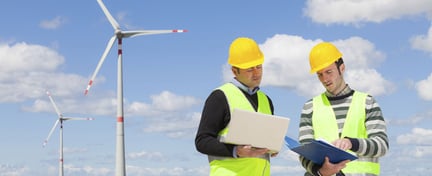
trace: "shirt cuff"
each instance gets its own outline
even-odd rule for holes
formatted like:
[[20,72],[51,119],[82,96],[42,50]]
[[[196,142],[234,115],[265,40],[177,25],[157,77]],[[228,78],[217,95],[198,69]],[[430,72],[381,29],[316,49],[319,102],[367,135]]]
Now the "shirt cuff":
[[314,166],[312,166],[312,171],[314,176],[321,176],[320,172],[319,174],[319,169],[322,167],[320,165],[314,164]]
[[355,138],[351,138],[347,137],[345,138],[349,139],[352,145],[351,149],[349,150],[356,152],[359,150],[359,140]]
[[232,156],[233,154],[233,158],[238,158],[237,153],[237,146],[234,146]]

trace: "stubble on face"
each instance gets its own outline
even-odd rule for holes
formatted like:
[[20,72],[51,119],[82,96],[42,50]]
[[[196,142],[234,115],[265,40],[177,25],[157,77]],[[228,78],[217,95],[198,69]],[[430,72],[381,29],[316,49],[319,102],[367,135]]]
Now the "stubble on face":
[[341,71],[339,71],[335,63],[317,72],[317,75],[319,79],[322,84],[326,89],[328,92],[334,95],[336,95],[341,91],[343,90],[345,83],[342,76],[343,70]]

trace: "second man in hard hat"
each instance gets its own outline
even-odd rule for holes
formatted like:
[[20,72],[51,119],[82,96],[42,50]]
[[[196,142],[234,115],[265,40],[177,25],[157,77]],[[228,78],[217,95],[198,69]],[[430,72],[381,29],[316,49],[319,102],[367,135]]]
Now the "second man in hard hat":
[[331,163],[327,157],[323,165],[319,165],[303,157],[300,157],[301,164],[306,170],[305,176],[328,176],[332,175],[341,176],[378,176],[380,173],[379,157],[385,155],[389,147],[389,143],[386,131],[386,124],[380,107],[374,98],[369,94],[354,90],[344,81],[344,74],[346,68],[342,58],[342,54],[332,43],[326,42],[321,42],[313,47],[310,53],[309,60],[311,68],[309,72],[317,74],[319,80],[326,90],[324,93],[316,96],[305,103],[301,115],[299,129],[299,139],[300,143],[307,143],[314,139],[323,139],[334,144],[337,147],[343,150],[347,150],[357,156],[358,160],[350,161],[346,160],[339,163]]
[[231,44],[229,50],[228,62],[231,66],[233,77],[232,81],[224,84],[212,91],[208,97],[204,105],[198,130],[196,135],[195,142],[196,149],[200,152],[208,156],[210,168],[210,176],[270,176],[270,156],[268,149],[256,148],[249,146],[228,144],[220,142],[219,139],[228,130],[227,125],[230,120],[231,111],[235,108],[237,108],[269,114],[273,114],[274,110],[271,99],[263,92],[259,88],[262,79],[264,56],[258,45],[252,38],[241,37],[234,40]]

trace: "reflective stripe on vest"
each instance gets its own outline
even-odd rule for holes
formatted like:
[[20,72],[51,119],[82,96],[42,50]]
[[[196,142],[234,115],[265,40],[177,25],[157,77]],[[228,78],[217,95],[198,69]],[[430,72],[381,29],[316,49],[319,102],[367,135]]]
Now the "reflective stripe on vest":
[[[262,156],[254,158],[235,158],[229,157],[209,156],[210,168],[210,176],[248,176],[255,175],[270,176],[270,164],[269,162],[270,158],[268,154]],[[218,89],[224,92],[226,98],[231,112],[235,108],[247,110],[251,111],[255,111],[253,107],[240,89],[231,83],[227,83],[218,88]],[[269,114],[271,114],[270,104],[266,96],[263,92],[259,91],[257,92],[258,98],[258,112]],[[229,130],[227,127],[222,130],[219,133],[220,136],[225,135]]]
[[[314,133],[314,139],[324,139],[331,142],[339,138],[339,133],[335,114],[331,105],[325,94],[324,93],[320,95],[313,98],[313,109],[312,122]],[[355,91],[353,95],[352,101],[348,110],[345,121],[342,131],[341,137],[362,138],[367,138],[366,130],[365,125],[365,107],[367,94],[361,92]],[[376,162],[364,161],[355,160],[348,163],[347,165],[343,170],[344,173],[369,173],[379,175],[380,169],[380,165]],[[356,154],[350,151],[349,152]]]

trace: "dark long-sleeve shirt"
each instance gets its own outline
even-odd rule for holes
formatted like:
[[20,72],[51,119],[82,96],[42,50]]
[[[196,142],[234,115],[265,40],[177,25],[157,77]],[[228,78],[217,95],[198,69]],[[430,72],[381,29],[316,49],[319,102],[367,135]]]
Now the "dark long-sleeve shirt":
[[[200,122],[197,133],[195,139],[195,143],[196,149],[200,152],[204,154],[216,156],[232,157],[234,145],[219,142],[218,135],[219,132],[226,127],[230,120],[230,109],[226,98],[224,94],[221,90],[214,90],[208,97],[205,103],[202,113]],[[250,95],[246,92],[241,90],[251,103],[255,110],[257,110],[258,102],[257,93]],[[274,110],[273,105],[271,99],[268,97],[271,109],[273,115]]]

